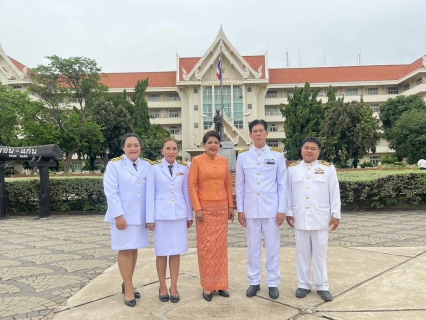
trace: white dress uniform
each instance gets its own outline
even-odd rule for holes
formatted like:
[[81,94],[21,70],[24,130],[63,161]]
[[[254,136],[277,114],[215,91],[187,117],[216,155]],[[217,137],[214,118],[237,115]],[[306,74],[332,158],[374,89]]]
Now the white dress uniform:
[[148,185],[153,186],[154,191],[153,195],[154,211],[147,211],[147,223],[155,223],[154,234],[155,254],[159,256],[177,255],[188,251],[187,226],[187,221],[193,219],[193,215],[188,190],[188,175],[189,171],[185,163],[175,161],[173,165],[172,176],[169,170],[169,164],[164,158],[160,161],[154,163],[153,168],[154,174],[148,179]]
[[[147,185],[147,180],[154,173],[148,161],[138,158],[136,162],[137,170],[133,167],[133,162],[124,155],[113,159],[108,163],[104,177],[104,190],[107,200],[108,207],[104,221],[111,223],[111,241],[113,250],[124,250],[141,248],[149,246],[148,231],[145,226],[146,222],[146,212],[152,210],[153,204],[148,200],[152,198],[153,187]],[[124,230],[117,230],[114,219],[122,215],[126,220],[128,227]]]
[[335,167],[329,163],[324,161],[315,161],[311,163],[306,163],[302,161],[290,165],[288,169],[288,185],[287,204],[286,215],[294,217],[294,230],[296,242],[296,259],[299,288],[308,289],[312,288],[312,282],[310,279],[310,271],[312,256],[314,261],[314,273],[315,283],[317,290],[329,290],[329,286],[327,272],[327,252],[329,229],[329,224],[332,217],[340,220],[341,214],[341,206],[339,184]]
[[420,159],[417,164],[420,169],[422,170],[426,170],[426,160],[424,159]]
[[258,285],[261,281],[261,232],[263,231],[267,251],[266,266],[268,273],[268,277],[266,281],[268,287],[277,287],[280,281],[280,233],[279,228],[276,222],[277,213],[285,213],[286,205],[286,163],[281,149],[275,148],[271,148],[265,145],[264,147],[259,149],[255,147],[240,151],[237,161],[236,170],[236,196],[238,212],[244,212],[246,219],[246,229],[248,252],[248,259],[247,263],[248,277],[250,285]]

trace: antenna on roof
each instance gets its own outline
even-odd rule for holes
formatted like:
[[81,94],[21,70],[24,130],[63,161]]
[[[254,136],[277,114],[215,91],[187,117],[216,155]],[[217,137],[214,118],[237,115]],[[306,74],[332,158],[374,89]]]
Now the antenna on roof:
[[326,57],[324,52],[324,66],[326,66]]
[[300,50],[298,51],[299,55],[299,67],[302,67],[302,62],[300,54]]
[[286,65],[288,69],[290,64],[290,59],[289,52],[287,49],[286,54]]
[[357,51],[357,65],[362,65],[362,53],[360,49],[359,54]]

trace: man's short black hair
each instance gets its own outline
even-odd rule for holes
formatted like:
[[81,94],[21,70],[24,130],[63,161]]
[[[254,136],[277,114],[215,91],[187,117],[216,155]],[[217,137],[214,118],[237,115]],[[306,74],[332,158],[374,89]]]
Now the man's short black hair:
[[304,144],[308,142],[312,142],[317,144],[318,148],[321,149],[321,142],[318,138],[312,137],[308,137],[306,138],[302,141],[301,148],[303,148]]
[[260,124],[264,126],[265,131],[267,131],[267,122],[265,120],[261,119],[256,119],[249,123],[249,132],[252,133],[252,128],[255,126]]

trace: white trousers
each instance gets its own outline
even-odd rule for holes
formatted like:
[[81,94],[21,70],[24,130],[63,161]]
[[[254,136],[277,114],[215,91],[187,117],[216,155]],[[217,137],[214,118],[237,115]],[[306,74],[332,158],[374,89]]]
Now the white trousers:
[[259,285],[261,282],[261,276],[262,264],[261,249],[262,245],[261,236],[262,230],[264,236],[267,253],[266,260],[266,268],[268,273],[268,277],[266,281],[268,287],[278,287],[280,280],[280,231],[275,218],[253,218],[255,219],[246,218],[246,230],[248,253],[247,267],[248,273],[248,278],[250,285]]
[[306,230],[294,229],[296,244],[296,264],[298,280],[298,288],[311,289],[312,283],[310,276],[311,262],[313,257],[314,265],[314,281],[317,290],[329,290],[329,285],[327,273],[327,254],[329,230],[328,229],[322,230]]

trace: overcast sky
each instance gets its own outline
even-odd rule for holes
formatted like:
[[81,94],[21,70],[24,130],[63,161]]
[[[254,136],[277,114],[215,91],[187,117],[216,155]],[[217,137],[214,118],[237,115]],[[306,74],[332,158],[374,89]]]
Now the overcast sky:
[[286,50],[290,57],[290,67],[306,67],[356,65],[358,61],[357,56],[361,51],[362,64],[403,64],[413,62],[426,52],[426,25],[425,20],[426,0],[216,0],[32,0],[0,0],[0,43],[7,54],[18,61],[31,67],[48,63],[44,56],[55,55],[62,57],[83,56],[95,59],[104,72],[169,71],[176,70],[176,52],[183,57],[201,57],[214,40],[222,24],[226,36],[241,55],[256,55],[268,52],[269,68],[286,68]]

